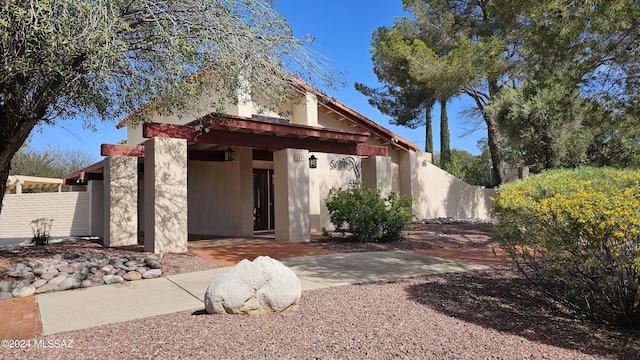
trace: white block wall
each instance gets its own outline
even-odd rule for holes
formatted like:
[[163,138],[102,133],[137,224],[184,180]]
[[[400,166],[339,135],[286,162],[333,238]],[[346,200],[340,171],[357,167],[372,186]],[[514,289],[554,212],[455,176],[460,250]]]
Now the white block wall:
[[33,237],[31,222],[36,219],[41,218],[53,219],[50,236],[84,236],[90,234],[89,199],[89,192],[63,192],[58,193],[10,194],[5,194],[0,217],[0,238],[29,238]]

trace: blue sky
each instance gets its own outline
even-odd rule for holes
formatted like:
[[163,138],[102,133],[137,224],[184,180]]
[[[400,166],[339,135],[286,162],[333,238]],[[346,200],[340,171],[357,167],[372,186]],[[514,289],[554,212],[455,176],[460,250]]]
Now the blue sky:
[[[327,0],[316,2],[311,2],[296,0],[279,0],[275,6],[286,18],[291,25],[297,37],[304,37],[307,33],[315,37],[314,50],[329,58],[335,69],[345,72],[347,87],[334,91],[323,89],[330,95],[349,107],[419,146],[424,150],[424,127],[414,129],[389,125],[390,118],[368,104],[367,97],[355,90],[354,83],[358,82],[375,87],[379,86],[373,68],[369,51],[371,47],[371,35],[379,26],[392,26],[395,17],[403,15],[402,0]],[[117,143],[126,138],[126,131],[115,129],[115,122],[98,123],[96,132],[83,128],[81,120],[59,122],[58,126],[47,126],[37,127],[33,134],[29,146],[36,151],[51,146],[67,150],[80,150],[95,157],[96,160],[100,159],[100,144],[105,143]],[[452,100],[448,107],[452,148],[465,150],[477,155],[480,151],[477,146],[478,139],[486,136],[486,130],[482,128],[469,135],[463,136],[472,125],[460,112],[471,103],[466,97]],[[439,150],[439,106],[433,110],[434,148]]]

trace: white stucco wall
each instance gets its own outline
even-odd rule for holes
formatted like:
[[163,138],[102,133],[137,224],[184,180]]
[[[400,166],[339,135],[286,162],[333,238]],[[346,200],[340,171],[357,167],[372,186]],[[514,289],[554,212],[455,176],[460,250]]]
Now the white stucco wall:
[[85,236],[90,235],[89,222],[89,192],[63,192],[59,193],[5,194],[2,210],[0,214],[0,238],[29,238],[33,236],[31,225],[31,221],[40,218],[53,219],[50,236]]

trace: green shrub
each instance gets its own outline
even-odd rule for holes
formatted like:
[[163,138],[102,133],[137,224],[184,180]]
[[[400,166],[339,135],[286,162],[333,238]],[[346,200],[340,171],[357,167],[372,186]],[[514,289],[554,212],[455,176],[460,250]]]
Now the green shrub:
[[[335,232],[340,233],[343,238],[358,242],[389,242],[399,239],[402,231],[406,229],[413,218],[411,211],[412,198],[400,198],[393,192],[385,197],[381,196],[381,187],[374,188],[363,186],[353,186],[346,188],[331,189],[326,204],[329,211],[330,220],[335,228]],[[323,229],[325,237],[331,237],[327,231]]]
[[581,168],[576,170],[562,170],[552,171],[501,186],[494,201],[494,212],[497,219],[496,236],[500,246],[513,260],[516,265],[533,283],[564,304],[583,313],[593,320],[620,325],[640,325],[640,170],[617,170],[606,168]]

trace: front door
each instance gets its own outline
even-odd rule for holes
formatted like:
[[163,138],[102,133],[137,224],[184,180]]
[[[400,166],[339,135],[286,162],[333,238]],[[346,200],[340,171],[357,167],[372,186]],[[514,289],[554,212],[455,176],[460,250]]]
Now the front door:
[[254,231],[269,231],[274,230],[274,213],[273,170],[267,169],[253,169],[253,182],[254,222]]

